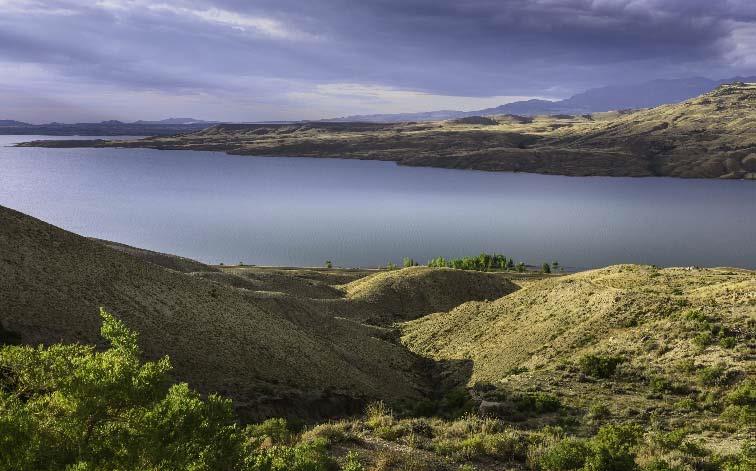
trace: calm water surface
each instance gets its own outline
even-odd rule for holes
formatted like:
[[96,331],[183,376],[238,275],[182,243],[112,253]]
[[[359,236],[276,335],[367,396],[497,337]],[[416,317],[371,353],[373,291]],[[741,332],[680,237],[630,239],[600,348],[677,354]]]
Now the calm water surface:
[[392,163],[328,159],[242,157],[209,152],[114,149],[44,149],[7,147],[12,143],[41,138],[37,136],[0,136],[0,203],[82,235],[98,237],[211,262],[281,265],[321,265],[327,258],[342,266],[374,266],[409,256],[421,261],[440,255],[450,257],[493,250],[532,264],[555,260],[566,266],[580,268],[627,262],[667,265],[736,266],[756,268],[756,182],[649,178],[641,179],[596,177],[584,178],[401,167]]

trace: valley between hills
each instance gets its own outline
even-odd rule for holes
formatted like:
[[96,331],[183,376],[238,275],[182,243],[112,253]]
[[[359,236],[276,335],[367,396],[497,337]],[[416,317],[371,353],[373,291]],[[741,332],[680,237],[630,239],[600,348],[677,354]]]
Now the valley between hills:
[[[756,271],[730,268],[662,268],[645,265],[619,265],[571,274],[480,272],[446,268],[414,267],[391,270],[210,266],[187,259],[79,236],[8,208],[0,207],[0,343],[22,345],[87,343],[105,349],[98,310],[101,306],[135,332],[144,359],[171,358],[170,382],[186,382],[206,397],[215,392],[229,398],[241,423],[250,424],[247,429],[262,454],[290,448],[294,456],[325,460],[322,467],[248,468],[259,469],[340,469],[413,470],[577,469],[585,463],[586,469],[748,469],[756,392],[754,358],[756,335]],[[11,387],[19,380],[5,366],[10,357],[0,356],[0,384]],[[630,468],[592,467],[593,461],[628,457]],[[602,456],[606,449],[623,455]]]
[[52,147],[109,147],[220,151],[235,155],[338,158],[389,161],[400,165],[580,176],[646,177],[655,176],[694,178],[756,179],[756,84],[736,82],[720,86],[710,92],[682,102],[647,109],[618,111],[580,115],[523,116],[511,115],[473,116],[444,121],[391,123],[313,122],[278,124],[218,124],[199,131],[171,136],[156,136],[134,141],[102,140],[37,141],[19,144],[23,146]]

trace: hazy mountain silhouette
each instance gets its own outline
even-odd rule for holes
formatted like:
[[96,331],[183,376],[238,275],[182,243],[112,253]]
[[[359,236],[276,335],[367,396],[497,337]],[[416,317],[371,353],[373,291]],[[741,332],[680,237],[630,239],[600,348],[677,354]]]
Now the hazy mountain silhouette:
[[575,115],[614,110],[646,108],[680,102],[707,92],[722,84],[738,81],[749,82],[756,82],[756,76],[715,80],[699,77],[676,79],[659,79],[631,85],[612,85],[591,89],[563,100],[553,101],[536,99],[513,102],[496,107],[465,112],[450,110],[410,113],[362,115],[351,116],[326,120],[343,122],[354,121],[383,122],[429,121],[460,118],[470,116],[508,114],[529,116],[567,114]]

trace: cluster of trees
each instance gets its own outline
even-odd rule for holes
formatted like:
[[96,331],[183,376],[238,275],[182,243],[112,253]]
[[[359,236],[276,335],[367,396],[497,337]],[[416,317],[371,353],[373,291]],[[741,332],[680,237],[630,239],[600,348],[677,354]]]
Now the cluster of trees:
[[526,265],[522,262],[515,262],[513,258],[509,258],[503,255],[494,253],[490,254],[484,252],[476,256],[447,259],[443,257],[438,257],[429,261],[427,265],[430,267],[444,267],[465,270],[483,271],[500,270],[513,270],[518,272],[522,272],[526,271]]

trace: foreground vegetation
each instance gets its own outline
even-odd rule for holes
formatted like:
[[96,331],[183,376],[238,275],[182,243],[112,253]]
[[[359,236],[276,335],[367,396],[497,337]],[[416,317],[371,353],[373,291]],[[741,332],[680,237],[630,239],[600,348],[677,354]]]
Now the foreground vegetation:
[[[364,417],[296,429],[280,418],[242,427],[236,420],[230,400],[213,394],[203,398],[185,383],[172,383],[169,376],[172,367],[167,357],[145,363],[141,360],[136,333],[102,309],[101,335],[110,345],[103,351],[82,344],[56,344],[48,347],[0,346],[0,470],[116,470],[125,469],[297,471],[388,469],[424,470],[455,469],[491,469],[492,465],[546,470],[649,470],[718,469],[744,471],[756,466],[756,450],[751,442],[735,455],[721,456],[702,447],[683,429],[669,433],[654,430],[646,431],[630,423],[601,425],[590,438],[569,437],[559,426],[532,431],[517,430],[502,420],[468,415],[453,421],[434,418],[398,418],[382,403],[371,404]],[[743,383],[731,399],[734,404],[743,404],[752,414],[756,395],[756,384],[750,381]]]
[[532,117],[506,115],[464,120],[420,123],[338,123],[316,122],[285,124],[220,124],[201,131],[177,136],[149,138],[137,141],[38,141],[26,145],[49,147],[135,147],[222,151],[239,155],[330,157],[392,161],[401,165],[569,175],[642,176],[667,176],[691,178],[737,178],[756,179],[756,137],[752,131],[756,126],[756,84],[733,83],[682,103],[661,106],[646,110],[629,110],[578,116],[563,115]]

